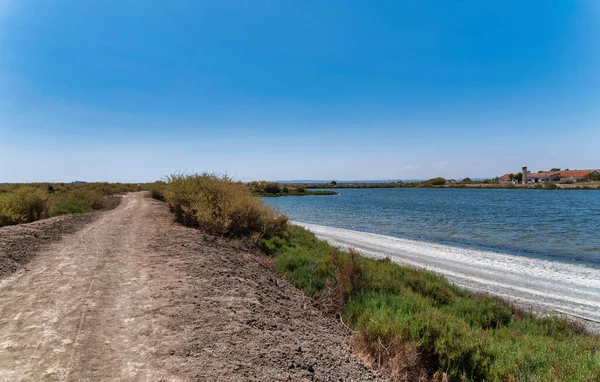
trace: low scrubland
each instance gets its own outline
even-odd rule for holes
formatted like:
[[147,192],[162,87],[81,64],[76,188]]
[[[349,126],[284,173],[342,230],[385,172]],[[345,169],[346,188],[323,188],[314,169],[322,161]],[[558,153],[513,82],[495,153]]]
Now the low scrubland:
[[247,238],[273,259],[276,270],[286,276],[292,284],[306,292],[324,312],[337,316],[353,330],[353,348],[368,364],[394,380],[505,381],[595,381],[600,379],[600,338],[571,321],[556,317],[537,317],[500,299],[472,293],[451,284],[443,277],[427,271],[401,266],[386,259],[377,260],[363,257],[354,252],[341,251],[316,238],[303,228],[287,224],[286,217],[268,208],[244,184],[214,173],[188,176],[174,175],[156,193],[156,198],[166,200],[180,222],[219,235]]
[[136,190],[136,186],[131,184],[87,183],[85,184],[53,184],[53,192],[49,192],[47,184],[13,184],[0,186],[0,226],[11,225],[32,222],[40,219],[67,214],[89,212],[104,209],[109,203],[107,196]]
[[260,198],[253,196],[248,186],[225,175],[211,174],[205,174],[185,175],[177,174],[169,176],[163,190],[153,192],[153,196],[158,199],[163,198],[169,205],[179,222],[187,226],[198,227],[212,234],[230,237],[248,237],[252,242],[257,243],[261,240],[277,236],[285,238],[287,234],[287,217],[265,206]]

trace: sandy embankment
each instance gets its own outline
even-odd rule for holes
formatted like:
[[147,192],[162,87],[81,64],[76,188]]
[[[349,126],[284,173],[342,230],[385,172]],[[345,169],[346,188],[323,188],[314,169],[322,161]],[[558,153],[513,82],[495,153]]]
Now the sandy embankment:
[[580,265],[536,259],[462,247],[404,239],[362,232],[298,222],[293,222],[308,229],[321,239],[343,249],[352,248],[369,257],[389,257],[397,263],[431,270],[446,277],[453,283],[477,292],[489,293],[509,300],[538,312],[554,312],[578,319],[593,331],[600,332],[600,269]]

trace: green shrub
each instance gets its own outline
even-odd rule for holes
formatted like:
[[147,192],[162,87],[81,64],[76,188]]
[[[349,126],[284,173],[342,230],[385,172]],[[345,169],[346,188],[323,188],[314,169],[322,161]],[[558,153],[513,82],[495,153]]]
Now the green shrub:
[[94,209],[89,206],[84,204],[71,203],[67,203],[61,205],[50,211],[50,216],[53,217],[61,215],[70,214],[85,213],[94,211]]
[[0,200],[0,226],[5,225],[18,224],[32,222],[48,216],[48,194],[42,188],[31,186],[18,187],[15,191],[2,194]]
[[375,260],[340,251],[317,239],[307,230],[291,225],[287,240],[269,240],[269,252],[274,254],[276,269],[287,276],[293,284],[315,298],[327,310],[332,307],[353,330],[353,346],[374,365],[393,379],[420,380],[430,379],[456,381],[595,381],[600,377],[600,337],[586,333],[583,328],[567,320],[554,317],[537,318],[518,309],[500,299],[471,293],[449,283],[445,278],[431,272],[400,266],[387,259]]
[[290,248],[284,253],[278,256],[275,264],[278,271],[288,276],[294,286],[305,291],[309,295],[314,295],[323,290],[326,284],[327,274],[324,264],[324,258],[314,256],[310,251],[305,248]]
[[544,189],[551,190],[557,189],[557,187],[556,183],[552,182],[547,182],[543,184]]
[[426,182],[429,184],[434,186],[445,185],[447,181],[444,178],[440,177],[436,177],[438,178],[433,178]]
[[265,193],[273,194],[277,194],[281,193],[282,190],[279,184],[274,182],[270,182],[265,185],[264,190]]
[[154,187],[150,189],[150,193],[152,198],[161,201],[165,201],[165,197],[163,192],[164,191],[157,187]]
[[177,174],[169,177],[164,194],[166,200],[179,221],[188,226],[199,227],[212,234],[239,237],[250,237],[252,241],[258,244],[260,240],[278,236],[285,238],[287,222],[287,217],[265,206],[259,198],[252,195],[250,190],[244,183],[233,181],[230,177],[207,173],[186,176]]
[[263,252],[270,255],[275,253],[282,249],[284,242],[280,237],[276,236],[273,237],[269,239],[264,239],[260,241],[259,247]]

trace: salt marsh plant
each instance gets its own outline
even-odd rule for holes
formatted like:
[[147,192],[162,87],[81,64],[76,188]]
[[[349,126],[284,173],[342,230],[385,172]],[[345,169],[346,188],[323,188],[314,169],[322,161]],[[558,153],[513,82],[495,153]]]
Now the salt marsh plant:
[[191,175],[174,174],[168,177],[164,193],[164,197],[179,221],[185,225],[200,228],[211,234],[235,237],[248,237],[257,244],[261,239],[286,235],[287,217],[265,206],[260,198],[253,196],[249,188],[241,182],[236,181],[225,175],[211,174],[206,173]]
[[366,362],[395,380],[510,381],[600,381],[600,336],[588,334],[581,326],[565,319],[554,317],[536,317],[502,300],[484,295],[477,295],[449,283],[445,278],[434,273],[398,265],[388,259],[376,260],[341,251],[316,238],[301,227],[290,226],[288,239],[283,242],[272,239],[265,245],[274,256],[276,269],[287,276],[293,284],[315,298],[328,311],[334,311],[353,331],[353,346]]

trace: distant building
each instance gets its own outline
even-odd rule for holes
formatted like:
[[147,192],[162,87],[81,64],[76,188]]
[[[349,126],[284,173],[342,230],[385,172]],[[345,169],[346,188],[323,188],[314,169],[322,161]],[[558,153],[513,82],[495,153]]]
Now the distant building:
[[527,183],[543,183],[551,181],[555,182],[560,180],[560,177],[559,172],[541,172],[533,173],[529,172],[527,175]]
[[[568,180],[579,181],[587,179],[600,177],[600,170],[591,170],[543,171],[533,173],[527,170],[527,167],[522,167],[522,184],[528,183],[530,184],[534,183],[557,182],[563,180]],[[498,178],[500,184],[516,184],[520,182],[517,178],[518,174],[504,174]]]
[[512,184],[516,184],[517,182],[517,180],[513,178],[512,180],[510,176],[514,174],[505,174],[498,178],[499,179],[499,183],[503,184],[507,184],[511,183]]
[[563,171],[559,173],[560,179],[561,180],[572,180],[577,181],[582,180],[587,177],[594,175],[598,175],[598,171],[594,170],[575,170],[573,171]]

